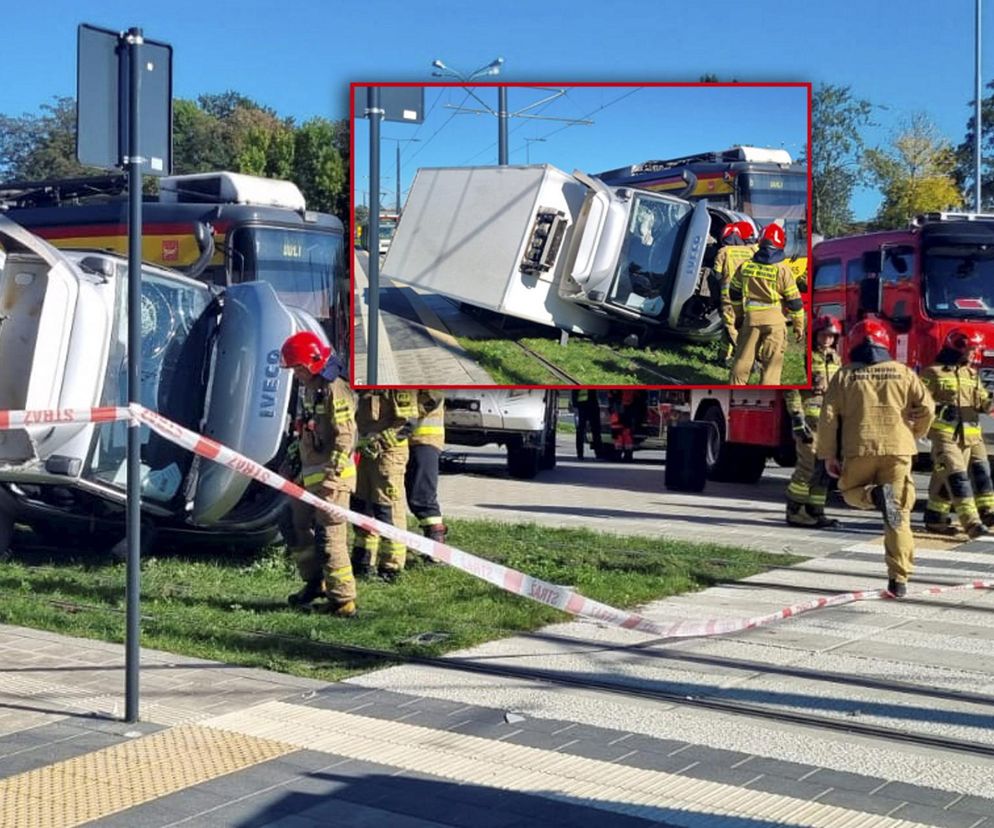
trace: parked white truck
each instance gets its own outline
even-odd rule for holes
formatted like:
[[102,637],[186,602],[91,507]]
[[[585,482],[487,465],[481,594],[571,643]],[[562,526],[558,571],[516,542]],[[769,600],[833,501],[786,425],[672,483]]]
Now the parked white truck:
[[558,392],[554,390],[526,389],[487,390],[460,389],[447,392],[445,417],[446,443],[450,445],[481,446],[493,443],[507,447],[508,470],[512,477],[527,479],[534,478],[540,471],[554,468],[556,461],[556,427],[558,412]]

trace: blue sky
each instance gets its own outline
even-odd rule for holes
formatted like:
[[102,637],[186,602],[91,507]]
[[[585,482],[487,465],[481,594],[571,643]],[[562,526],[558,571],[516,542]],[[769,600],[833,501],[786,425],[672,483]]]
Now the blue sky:
[[[549,163],[571,172],[575,168],[594,173],[635,163],[746,144],[787,149],[795,159],[803,154],[807,138],[807,89],[803,86],[775,87],[701,87],[606,86],[600,87],[509,87],[508,110],[513,116],[508,121],[508,160],[510,164]],[[381,134],[401,140],[402,201],[418,166],[492,165],[498,162],[497,117],[459,111],[497,109],[497,89],[457,86],[425,89],[426,120],[421,126],[387,122],[382,125]],[[364,203],[368,185],[368,120],[359,119],[355,128],[356,203]],[[384,207],[394,207],[396,188],[396,142],[384,140],[381,176]],[[593,122],[588,124],[570,123],[569,118]],[[550,120],[524,118],[535,113]],[[527,108],[551,97],[545,105]],[[702,118],[712,122],[702,130]],[[711,117],[720,111],[722,119]]]
[[[705,72],[743,81],[808,81],[850,85],[856,94],[874,102],[877,125],[866,133],[870,144],[884,143],[901,122],[919,110],[928,113],[951,142],[962,141],[973,88],[974,0],[953,0],[941,5],[923,0],[836,0],[822,3],[742,2],[666,0],[619,8],[602,0],[577,0],[565,6],[520,0],[492,3],[371,1],[356,3],[298,0],[201,3],[177,0],[162,5],[119,0],[50,0],[40,3],[5,3],[3,18],[5,82],[0,87],[0,113],[34,112],[53,95],[74,94],[76,25],[82,21],[117,29],[140,24],[147,35],[175,46],[175,93],[183,98],[232,88],[299,120],[315,115],[340,117],[346,114],[348,81],[429,81],[433,58],[467,72],[500,55],[506,60],[502,78],[511,82],[613,82],[694,81]],[[994,78],[994,3],[987,1],[982,26],[988,34],[982,71],[985,79]],[[700,115],[701,137],[708,138],[727,115],[722,111]],[[875,197],[863,194],[854,205],[863,217],[875,210]]]

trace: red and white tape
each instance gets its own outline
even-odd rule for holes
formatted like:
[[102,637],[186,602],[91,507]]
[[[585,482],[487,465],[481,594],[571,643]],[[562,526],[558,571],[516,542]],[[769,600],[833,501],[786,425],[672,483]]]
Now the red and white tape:
[[[618,609],[586,597],[567,587],[550,583],[450,546],[378,521],[368,516],[334,506],[232,449],[187,429],[140,405],[127,408],[68,409],[45,411],[0,411],[0,430],[28,425],[51,425],[132,419],[147,426],[165,438],[200,455],[347,521],[363,529],[402,543],[424,555],[443,562],[513,594],[523,596],[571,614],[619,627],[643,632],[663,638],[699,637],[728,634],[762,626],[819,609],[888,596],[886,590],[863,590],[802,602],[763,616],[739,619],[716,619],[659,623],[633,612]],[[994,581],[975,580],[961,585],[927,588],[908,595],[935,595],[953,592],[994,588]]]

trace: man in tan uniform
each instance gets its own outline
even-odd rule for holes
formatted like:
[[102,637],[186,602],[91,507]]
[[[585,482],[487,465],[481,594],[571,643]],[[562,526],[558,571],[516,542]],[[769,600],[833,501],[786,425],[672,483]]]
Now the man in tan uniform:
[[758,245],[755,240],[755,230],[749,222],[743,221],[726,224],[722,232],[722,246],[715,257],[713,269],[720,282],[721,313],[729,343],[726,351],[725,360],[726,366],[730,363],[737,341],[739,328],[742,321],[741,305],[733,303],[729,293],[732,279],[739,266],[748,261],[758,252]]
[[936,401],[936,418],[929,433],[933,466],[929,490],[929,498],[924,517],[926,529],[942,534],[956,534],[956,528],[946,522],[952,505],[964,530],[972,539],[988,533],[986,526],[994,524],[994,489],[991,484],[989,464],[978,415],[991,411],[991,397],[981,382],[974,364],[978,363],[985,342],[984,335],[979,329],[964,326],[949,332],[935,363],[923,371],[922,380]]
[[[309,492],[339,507],[348,508],[350,496],[356,486],[356,470],[353,458],[356,430],[353,392],[342,377],[343,367],[331,348],[311,331],[302,331],[288,338],[281,348],[281,367],[292,369],[299,384],[303,413],[298,426],[299,451],[302,468],[299,483]],[[305,584],[302,589],[287,598],[290,605],[304,607],[326,596],[329,602],[316,609],[340,616],[353,616],[356,612],[356,587],[349,556],[346,521],[294,499],[291,505],[292,535],[288,544]]]
[[784,228],[773,222],[764,229],[759,250],[752,259],[742,264],[733,276],[729,288],[729,296],[732,303],[742,308],[743,324],[737,340],[730,380],[731,385],[747,385],[754,362],[758,362],[761,368],[760,385],[779,385],[786,343],[786,327],[783,309],[784,304],[793,323],[795,340],[801,342],[804,334],[804,309],[794,276],[784,256],[786,238]]
[[[360,393],[356,418],[359,434],[359,451],[361,455],[355,504],[355,510],[407,531],[404,479],[409,453],[408,439],[417,415],[415,392],[408,390],[366,390]],[[403,571],[406,563],[406,544],[356,528],[352,561],[356,574],[366,578],[376,572],[385,580],[392,581]]]
[[439,390],[419,389],[416,394],[417,418],[414,422],[409,440],[410,454],[405,475],[405,487],[407,502],[425,536],[444,544],[447,530],[442,518],[438,497],[439,458],[444,447],[444,392]]
[[906,366],[893,360],[889,352],[891,337],[885,326],[877,320],[869,319],[856,323],[849,335],[849,363],[839,370],[828,386],[819,418],[817,457],[825,461],[828,474],[839,479],[839,490],[848,505],[861,509],[880,509],[884,517],[884,544],[890,594],[899,599],[906,594],[906,584],[913,570],[914,546],[910,520],[915,494],[911,473],[912,458],[917,454],[917,439],[925,436],[933,420],[933,400],[918,376]]
[[786,491],[787,504],[786,523],[796,526],[819,528],[835,528],[839,522],[824,515],[829,481],[824,462],[816,460],[818,423],[824,394],[830,381],[840,368],[840,357],[835,346],[842,332],[841,322],[833,316],[820,316],[812,325],[814,344],[811,356],[812,389],[808,390],[788,390],[784,396],[794,435],[797,459],[794,471]]

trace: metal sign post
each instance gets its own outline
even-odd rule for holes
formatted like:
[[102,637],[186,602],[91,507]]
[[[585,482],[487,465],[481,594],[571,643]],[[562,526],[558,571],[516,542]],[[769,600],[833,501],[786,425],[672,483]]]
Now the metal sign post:
[[[81,163],[105,167],[125,167],[128,174],[128,335],[127,398],[129,403],[141,403],[141,376],[142,174],[169,175],[172,158],[172,48],[166,44],[146,41],[140,28],[133,28],[123,34],[83,24],[78,29],[77,156]],[[127,481],[126,536],[127,543],[125,679],[125,720],[130,723],[139,720],[140,628],[140,608],[141,428],[137,422],[129,420],[127,443]]]
[[368,304],[369,308],[367,338],[367,384],[376,386],[378,378],[379,274],[379,222],[380,200],[380,128],[383,111],[380,107],[379,87],[368,87],[366,113],[369,120],[370,184],[370,201],[368,218],[369,236],[367,240],[368,258]]
[[366,381],[368,385],[376,385],[378,376],[379,273],[380,167],[380,128],[382,120],[418,124],[423,123],[424,111],[424,87],[400,86],[384,87],[353,85],[356,117],[368,117],[370,124],[370,169],[369,173],[370,195],[366,244],[369,254],[368,277],[369,285],[367,339],[367,364]]

